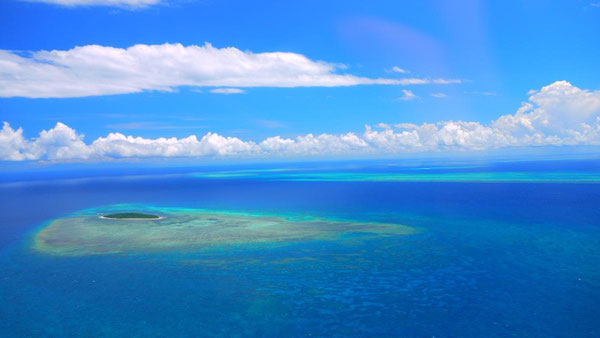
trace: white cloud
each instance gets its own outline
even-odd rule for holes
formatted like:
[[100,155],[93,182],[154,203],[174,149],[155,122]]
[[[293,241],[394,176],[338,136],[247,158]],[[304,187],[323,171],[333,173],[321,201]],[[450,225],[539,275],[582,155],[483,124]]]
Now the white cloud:
[[443,93],[434,93],[430,94],[431,97],[438,98],[446,98],[448,97],[447,94]]
[[600,91],[591,91],[578,88],[565,81],[558,81],[535,92],[515,114],[503,115],[488,125],[477,122],[445,121],[433,124],[426,123],[419,125],[409,123],[391,124],[379,123],[375,129],[367,126],[362,134],[351,132],[337,135],[327,134],[316,135],[310,134],[292,138],[270,137],[260,142],[245,141],[234,137],[226,137],[210,132],[199,138],[194,135],[184,138],[165,138],[149,139],[114,133],[99,138],[88,144],[84,143],[83,136],[62,123],[47,131],[42,131],[37,138],[26,139],[21,128],[14,130],[6,121],[0,131],[0,160],[9,161],[38,160],[98,160],[135,157],[227,157],[246,158],[269,157],[385,155],[412,152],[456,150],[482,150],[509,147],[553,145],[600,145]]
[[393,72],[405,74],[406,73],[408,73],[408,71],[397,66],[393,66],[392,69]]
[[70,7],[83,6],[114,6],[119,7],[140,8],[160,3],[163,0],[23,0],[21,1],[36,2],[59,5]]
[[227,94],[225,95],[234,94],[242,94],[246,92],[245,90],[237,88],[217,88],[210,90],[211,93],[222,94]]
[[548,86],[544,87],[529,97],[529,102],[523,103],[521,107],[516,114],[503,116],[493,122],[492,126],[519,135],[533,132],[542,137],[542,135],[552,135],[562,140],[558,142],[576,143],[574,137],[585,130],[589,132],[588,128],[597,127],[600,116],[600,91],[590,91],[580,89],[565,81],[558,81]]
[[47,131],[42,131],[36,139],[30,140],[25,140],[21,127],[17,130],[12,129],[8,123],[4,122],[2,130],[0,130],[0,159],[12,161],[19,160],[49,159],[54,160],[77,159],[88,159],[92,154],[92,148],[83,142],[83,135],[78,134],[71,128],[59,122],[55,127]]
[[12,129],[8,123],[4,121],[2,130],[0,130],[0,159],[7,161],[18,161],[36,158],[32,156],[28,158],[26,154],[30,152],[25,149],[30,147],[28,141],[24,137],[22,127],[16,130]]
[[95,140],[89,147],[96,157],[110,157],[114,158],[127,157],[146,157],[201,156],[249,155],[254,153],[253,148],[257,147],[251,142],[244,142],[238,138],[230,137],[224,137],[214,133],[208,133],[199,140],[195,135],[180,139],[174,138],[167,138],[147,139],[139,137],[126,136],[119,133],[112,133],[105,137],[101,137]]
[[182,86],[201,87],[329,87],[379,84],[384,85],[441,84],[461,83],[456,79],[422,79],[416,78],[400,79],[370,78],[337,73],[341,65],[319,61],[314,61],[301,54],[285,52],[252,53],[231,47],[218,49],[209,44],[186,46],[168,43],[160,45],[135,45],[125,49],[95,45],[89,45],[68,50],[38,51],[26,54],[0,49],[0,97],[28,97],[32,98],[73,97],[134,93],[150,90],[171,92]]
[[417,98],[417,97],[412,91],[408,90],[402,90],[403,94],[404,95],[398,98],[400,100],[412,100]]

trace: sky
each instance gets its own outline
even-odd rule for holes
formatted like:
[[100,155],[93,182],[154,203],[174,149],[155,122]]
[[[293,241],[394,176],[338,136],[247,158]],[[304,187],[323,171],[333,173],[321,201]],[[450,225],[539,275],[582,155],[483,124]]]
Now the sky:
[[477,152],[524,147],[600,146],[600,2],[594,1],[362,1],[305,1],[101,0],[7,0],[0,2],[0,85],[0,161],[36,162],[87,161],[151,158],[245,159],[391,157],[414,153]]

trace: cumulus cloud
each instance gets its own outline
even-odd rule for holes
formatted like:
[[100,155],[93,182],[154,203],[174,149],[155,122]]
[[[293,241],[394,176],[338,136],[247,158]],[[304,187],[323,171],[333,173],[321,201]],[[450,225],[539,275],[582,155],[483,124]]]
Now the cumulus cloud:
[[0,130],[0,159],[11,161],[43,159],[61,160],[72,159],[88,159],[92,152],[90,147],[83,142],[83,135],[77,134],[75,130],[59,122],[55,127],[47,131],[42,131],[36,139],[30,140],[25,139],[21,127],[17,130],[12,129],[8,123],[4,121],[2,130]]
[[381,84],[386,85],[447,84],[460,83],[459,79],[430,79],[412,78],[400,79],[370,78],[338,73],[343,67],[338,64],[312,60],[301,54],[286,52],[253,53],[232,47],[215,49],[211,44],[186,46],[170,43],[159,45],[135,45],[128,48],[118,48],[95,45],[88,45],[67,50],[38,51],[25,53],[5,50],[0,50],[0,97],[19,97],[42,98],[74,97],[134,93],[150,90],[171,92],[182,86],[201,87],[231,87],[235,88],[258,87],[328,87]]
[[456,150],[481,150],[525,146],[600,145],[600,91],[592,91],[578,88],[565,81],[558,81],[533,93],[516,113],[501,116],[489,124],[461,121],[446,121],[435,123],[413,124],[409,123],[389,124],[381,123],[374,127],[366,126],[363,133],[304,135],[293,138],[274,136],[259,142],[246,141],[233,137],[226,137],[210,132],[200,138],[194,135],[184,138],[162,138],[150,139],[114,133],[99,138],[88,144],[84,142],[84,136],[62,123],[57,123],[54,128],[40,133],[36,138],[26,139],[21,128],[15,130],[5,121],[0,134],[0,160],[8,161],[41,160],[59,161],[64,160],[96,160],[137,157],[229,157],[244,158],[273,157],[386,155],[413,152]]
[[113,6],[120,7],[139,8],[148,6],[160,3],[163,0],[22,0],[22,1],[46,3],[50,4],[59,5],[70,7],[83,6]]
[[237,88],[216,88],[209,91],[212,93],[229,95],[230,94],[242,94],[246,92],[245,90]]

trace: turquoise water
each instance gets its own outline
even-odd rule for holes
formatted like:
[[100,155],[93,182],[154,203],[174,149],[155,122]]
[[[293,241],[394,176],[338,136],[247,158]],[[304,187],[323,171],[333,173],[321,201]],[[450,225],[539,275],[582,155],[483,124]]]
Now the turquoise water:
[[326,181],[330,182],[339,181],[370,181],[393,182],[501,182],[562,183],[600,183],[600,173],[562,172],[481,172],[455,173],[387,173],[383,172],[371,173],[330,172],[304,173],[265,173],[260,171],[250,172],[242,172],[234,171],[232,172],[204,173],[194,174],[199,178],[258,178],[270,180],[293,181]]
[[[85,210],[53,220],[35,234],[32,247],[40,253],[61,256],[84,256],[108,254],[136,254],[170,252],[209,252],[217,250],[228,250],[235,247],[246,247],[256,244],[283,246],[299,242],[336,242],[354,246],[357,241],[363,241],[386,237],[392,238],[417,233],[416,229],[399,224],[376,222],[365,222],[313,217],[306,215],[284,215],[185,208],[160,207],[138,204],[120,204]],[[117,219],[104,217],[109,214],[133,211],[155,215],[156,219]]]
[[[310,335],[450,337],[563,336],[594,337],[600,334],[596,308],[600,298],[600,186],[593,182],[600,171],[598,161],[581,162],[517,163],[472,166],[365,166],[360,163],[338,168],[249,168],[252,176],[207,176],[205,169],[170,175],[166,169],[139,178],[117,176],[70,180],[58,179],[0,185],[0,336],[306,336]],[[141,209],[186,218],[193,209],[211,213],[208,223],[193,223],[207,231],[191,233],[208,239],[191,241],[210,245],[175,247],[159,250],[138,241],[131,245],[126,229],[118,233],[128,251],[59,255],[36,248],[36,237],[58,220],[89,215],[124,209]],[[364,224],[383,224],[414,229],[411,233],[398,232],[382,234]],[[85,223],[97,235],[115,232],[121,224]],[[266,222],[272,227],[266,232],[249,232],[243,226]],[[415,180],[415,176],[434,175],[452,180]],[[93,244],[103,244],[106,237],[86,237]],[[575,173],[584,180],[573,182],[563,173]],[[507,180],[516,173],[526,173],[527,179]],[[471,179],[484,176],[505,178],[489,180]],[[240,227],[219,231],[229,223]],[[245,215],[233,223],[231,215]],[[171,231],[162,228],[158,239]],[[330,222],[324,226],[304,221]],[[394,180],[376,177],[403,177]],[[145,229],[140,222],[136,231]],[[226,172],[220,167],[214,174]]]

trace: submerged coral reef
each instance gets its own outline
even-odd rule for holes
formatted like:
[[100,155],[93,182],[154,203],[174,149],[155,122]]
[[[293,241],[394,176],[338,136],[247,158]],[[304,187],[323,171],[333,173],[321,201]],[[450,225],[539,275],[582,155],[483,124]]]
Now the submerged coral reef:
[[[345,237],[349,240],[365,239],[384,236],[399,236],[414,233],[415,229],[407,226],[395,224],[349,221],[308,217],[295,217],[197,209],[145,207],[160,218],[128,220],[98,217],[99,210],[95,209],[86,210],[51,222],[37,233],[34,239],[34,248],[40,252],[58,255],[86,255],[137,252],[155,252],[177,250],[200,250],[228,245],[240,245],[258,243],[267,243],[282,244],[299,241],[322,240],[338,240]],[[361,236],[343,236],[349,234],[353,234]]]

